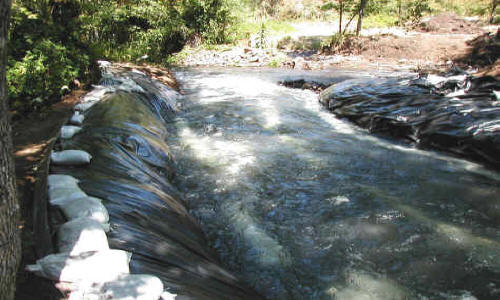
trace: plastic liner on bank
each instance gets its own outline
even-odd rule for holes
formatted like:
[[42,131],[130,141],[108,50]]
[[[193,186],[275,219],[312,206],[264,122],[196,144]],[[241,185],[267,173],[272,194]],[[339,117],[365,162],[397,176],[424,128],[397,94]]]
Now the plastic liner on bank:
[[101,199],[108,212],[111,230],[108,234],[109,248],[120,249],[132,253],[130,265],[131,273],[153,275],[159,277],[170,291],[186,299],[263,299],[224,269],[208,245],[197,221],[190,216],[181,195],[169,181],[174,175],[173,161],[166,142],[168,135],[165,125],[175,115],[177,93],[139,72],[124,72],[110,67],[104,76],[103,85],[112,86],[115,91],[91,106],[81,107],[85,118],[84,126],[72,139],[62,140],[63,149],[80,149],[92,154],[92,163],[84,168],[64,165],[52,167],[53,173],[72,175],[79,180],[78,185],[87,195]]
[[431,75],[413,80],[403,79],[349,80],[331,86],[320,95],[320,102],[339,117],[347,119],[372,132],[405,139],[422,148],[433,148],[452,153],[460,157],[480,162],[491,168],[500,169],[500,102],[496,92],[500,90],[500,82],[491,77],[472,78],[466,75],[459,75],[444,77]]

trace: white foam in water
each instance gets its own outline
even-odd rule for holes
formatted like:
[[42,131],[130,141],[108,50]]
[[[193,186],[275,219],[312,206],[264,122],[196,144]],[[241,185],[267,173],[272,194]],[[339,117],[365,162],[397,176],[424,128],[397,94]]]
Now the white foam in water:
[[283,247],[274,239],[268,235],[265,231],[258,227],[258,226],[252,218],[243,211],[240,211],[235,214],[231,218],[236,229],[239,231],[248,247],[254,250],[257,256],[257,260],[261,265],[268,266],[276,265],[283,261],[280,259],[285,256],[283,252]]
[[346,287],[338,288],[333,287],[326,292],[334,299],[357,300],[367,299],[374,300],[390,300],[407,299],[407,291],[392,280],[381,277],[379,278],[369,274],[365,274],[358,272],[351,272],[346,275],[348,283]]
[[[452,299],[459,294],[454,287],[435,277],[435,267],[452,268],[458,271],[446,275],[449,280],[461,279],[471,265],[483,270],[478,276],[485,276],[498,267],[500,253],[493,227],[484,224],[496,219],[495,210],[487,208],[497,201],[499,174],[477,164],[433,151],[423,151],[391,139],[382,139],[348,122],[337,118],[318,103],[317,95],[312,92],[280,87],[271,71],[227,70],[187,70],[178,75],[186,92],[183,111],[175,125],[177,135],[168,140],[178,162],[178,185],[186,193],[192,213],[200,219],[209,237],[224,261],[240,271],[240,276],[268,298],[284,300],[292,298],[308,300],[323,299],[411,299],[415,297]],[[492,123],[472,130],[494,131],[497,125]],[[450,253],[444,259],[434,261],[441,253]],[[430,78],[435,83],[442,83],[441,78]],[[486,283],[475,290],[488,289]],[[418,213],[404,206],[421,209]]]
[[188,128],[184,128],[181,133],[181,135],[187,145],[192,148],[194,153],[200,158],[208,162],[217,160],[220,154],[224,152],[224,156],[226,164],[226,169],[228,173],[236,174],[244,168],[254,163],[255,159],[249,147],[245,146],[244,143],[238,142],[234,142],[217,139],[212,138],[208,136],[200,136],[196,135]]

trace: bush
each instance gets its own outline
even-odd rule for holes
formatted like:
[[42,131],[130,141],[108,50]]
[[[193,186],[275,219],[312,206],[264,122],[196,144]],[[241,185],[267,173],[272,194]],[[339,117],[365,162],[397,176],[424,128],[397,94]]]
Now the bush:
[[421,20],[425,13],[427,13],[431,11],[431,9],[429,5],[429,0],[418,0],[410,2],[407,8],[407,14],[406,19],[413,25],[419,24]]
[[182,17],[187,27],[195,33],[200,35],[205,43],[214,44],[218,44],[228,42],[228,39],[230,28],[234,21],[234,17],[231,13],[231,4],[237,5],[227,0],[182,0]]
[[32,50],[28,50],[22,60],[18,61],[10,60],[7,72],[7,77],[9,89],[9,97],[11,101],[11,108],[21,112],[35,110],[60,98],[61,94],[61,87],[68,84],[79,75],[80,68],[79,64],[88,65],[88,57],[81,57],[78,64],[71,59],[69,52],[63,45],[44,39],[35,46]]

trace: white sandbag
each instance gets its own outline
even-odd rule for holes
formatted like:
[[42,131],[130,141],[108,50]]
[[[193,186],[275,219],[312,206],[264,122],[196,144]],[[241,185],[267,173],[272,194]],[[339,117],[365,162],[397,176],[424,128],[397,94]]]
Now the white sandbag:
[[80,289],[71,293],[69,300],[159,300],[163,292],[163,285],[160,279],[154,276],[148,275],[124,275],[114,281],[108,282],[101,285],[96,285],[86,289]]
[[97,62],[101,68],[105,68],[111,66],[112,64],[111,62],[104,60],[98,60]]
[[55,187],[63,188],[74,187],[78,187],[77,183],[78,184],[79,180],[73,177],[68,175],[58,174],[53,174],[48,176],[48,184],[49,188],[57,188]]
[[68,222],[60,226],[58,233],[58,244],[59,252],[64,253],[69,253],[72,257],[90,251],[102,251],[109,250],[108,239],[100,222],[87,218],[80,218]]
[[34,273],[37,275],[51,280],[65,282],[82,283],[82,285],[92,283],[102,283],[112,281],[117,279],[122,275],[129,274],[129,265],[131,254],[121,250],[105,250],[107,251],[89,252],[76,256],[71,256],[67,253],[62,253],[49,255],[37,261],[36,264],[26,266],[26,270]]
[[60,137],[63,139],[69,139],[82,130],[82,128],[78,126],[68,125],[64,126],[63,125],[60,131]]
[[173,294],[169,292],[166,291],[162,293],[160,297],[160,300],[180,300],[180,297],[177,296],[177,294]]
[[72,220],[80,218],[89,218],[94,220],[100,223],[105,223],[109,222],[109,218],[108,211],[99,199],[91,197],[85,197],[79,198],[73,200],[65,201],[59,205],[64,214],[68,220]]
[[106,283],[101,287],[100,293],[105,297],[102,299],[117,300],[158,300],[163,292],[164,285],[159,278],[149,275],[126,275],[119,278],[118,280]]
[[60,152],[52,152],[51,157],[51,163],[58,165],[85,165],[90,163],[92,156],[88,153],[84,151],[78,150],[65,150]]
[[95,99],[99,100],[103,98],[107,93],[111,93],[115,92],[115,89],[114,88],[109,86],[93,85],[93,90],[89,92],[89,93],[85,95],[84,100],[85,101],[89,99]]
[[75,199],[87,197],[87,194],[81,190],[78,186],[70,186],[66,187],[50,187],[48,190],[49,200],[50,204],[55,205],[62,205]]
[[145,92],[144,89],[133,80],[129,78],[120,78],[121,84],[115,87],[116,90],[130,92],[137,92],[142,93],[140,92]]
[[78,103],[80,104],[75,105],[74,109],[77,111],[82,112],[84,112],[88,110],[93,106],[98,103],[98,99],[91,101],[87,101],[83,103]]
[[84,119],[84,115],[80,114],[79,110],[78,112],[77,110],[72,117],[70,119],[69,123],[74,125],[81,126],[83,123]]

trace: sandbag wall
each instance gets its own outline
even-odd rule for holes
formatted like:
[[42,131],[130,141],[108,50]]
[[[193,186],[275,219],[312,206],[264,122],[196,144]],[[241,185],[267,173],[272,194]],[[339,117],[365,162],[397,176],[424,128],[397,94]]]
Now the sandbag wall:
[[340,118],[345,118],[372,132],[404,139],[422,148],[436,149],[479,162],[491,168],[500,169],[500,108],[499,98],[500,82],[490,77],[472,78],[466,75],[459,75],[444,77],[431,75],[415,79],[393,79],[349,80],[333,85],[321,93],[320,102]]
[[81,129],[65,128],[64,133],[71,138],[61,139],[58,151],[77,150],[91,155],[91,163],[78,165],[55,163],[51,164],[51,173],[69,175],[77,179],[77,186],[88,196],[101,200],[109,215],[109,231],[107,235],[109,248],[121,250],[131,254],[130,273],[154,275],[161,279],[170,295],[177,294],[179,299],[263,299],[220,266],[217,257],[209,248],[199,225],[189,214],[181,195],[169,181],[174,175],[174,166],[166,142],[169,135],[164,124],[175,116],[177,92],[137,71],[126,72],[107,65],[102,83],[106,92],[94,92],[99,97],[88,97],[78,109],[83,117]]

